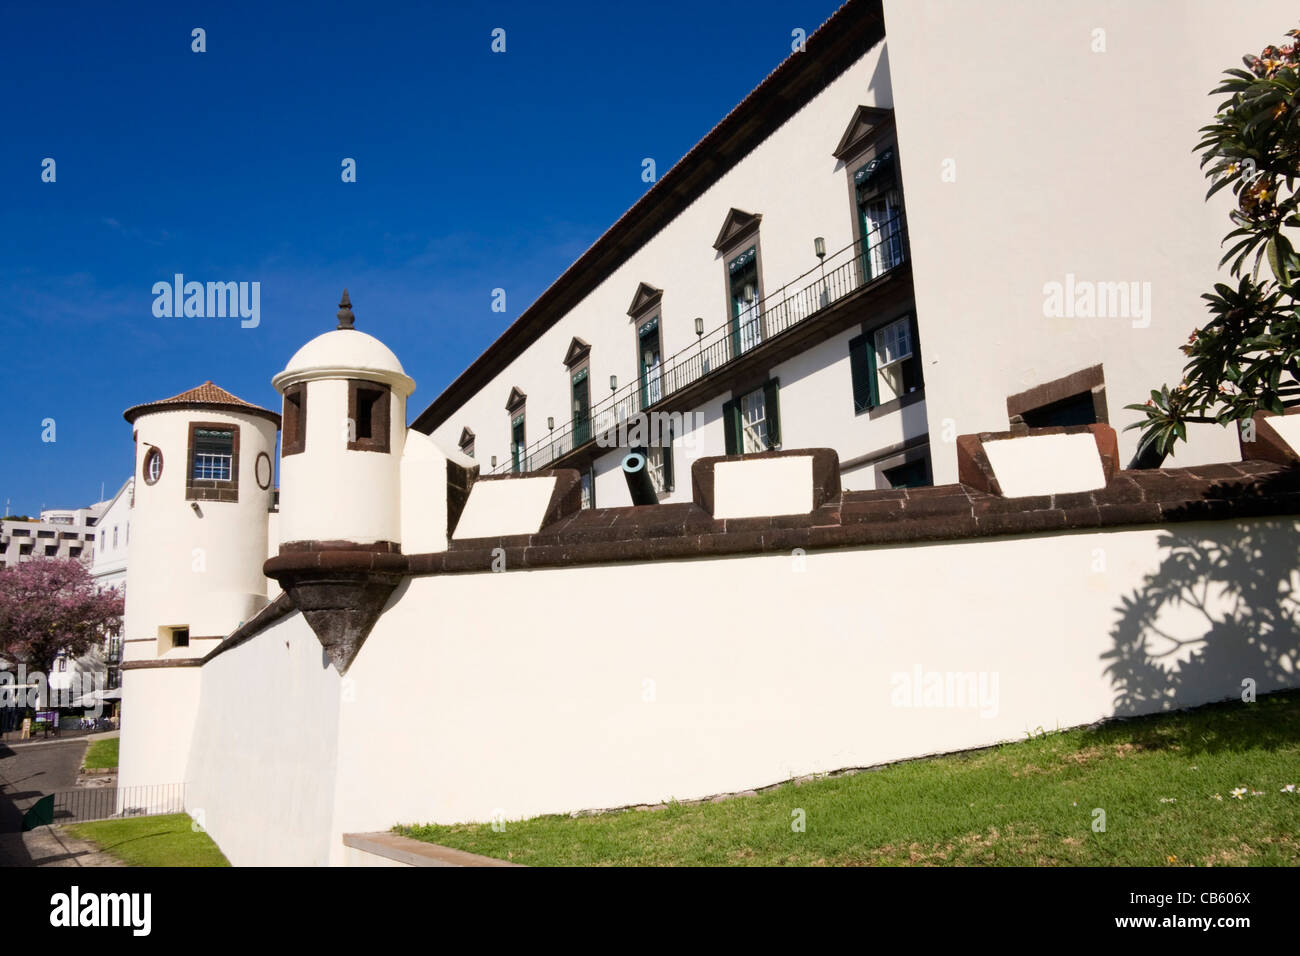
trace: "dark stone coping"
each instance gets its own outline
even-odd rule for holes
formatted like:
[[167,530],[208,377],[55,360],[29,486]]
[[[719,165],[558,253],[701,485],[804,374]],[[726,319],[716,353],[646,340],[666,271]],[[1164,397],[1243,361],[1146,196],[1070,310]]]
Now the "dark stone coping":
[[293,604],[287,593],[283,592],[233,632],[219,645],[202,658],[197,659],[199,663],[207,663],[217,656],[248,641],[266,627],[294,613],[297,609]]
[[[1300,514],[1300,470],[1258,460],[1184,468],[1118,472],[1103,490],[1008,499],[962,484],[902,489],[844,492],[808,514],[716,520],[697,504],[689,503],[584,510],[569,516],[535,534],[456,541],[446,552],[393,556],[412,575],[485,571],[504,550],[506,569],[533,568],[758,553],[884,545],[1237,518]],[[372,557],[356,554],[356,570],[372,570]]]
[[122,671],[201,666],[207,658],[204,657],[191,657],[185,658],[127,661],[120,666]]
[[305,540],[281,543],[278,549],[282,552],[300,552],[333,551],[345,550],[350,551],[362,551],[385,554],[401,554],[401,545],[395,542],[383,541],[363,544],[342,540],[319,541],[315,540]]
[[[1261,460],[1166,469],[1114,471],[1113,429],[1101,425],[1061,431],[1093,431],[1110,477],[1104,489],[1012,499],[966,484],[846,492],[824,480],[819,506],[807,514],[717,520],[695,502],[571,511],[533,534],[453,541],[447,551],[407,555],[358,549],[287,551],[265,562],[266,573],[295,586],[307,581],[364,576],[368,579],[489,571],[504,556],[504,570],[568,567],[599,564],[877,546],[1106,529],[1197,521],[1300,514],[1300,467]],[[254,636],[258,631],[296,610],[287,591],[201,660],[206,661]],[[553,501],[568,501],[573,490],[557,488]]]

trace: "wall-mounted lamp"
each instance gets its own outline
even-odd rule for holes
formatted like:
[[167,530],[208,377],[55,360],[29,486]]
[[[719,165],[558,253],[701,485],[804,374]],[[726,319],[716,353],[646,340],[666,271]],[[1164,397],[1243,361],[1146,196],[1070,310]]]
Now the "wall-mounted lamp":
[[815,254],[819,259],[824,259],[826,252],[824,238],[819,236],[814,239]]
[[554,420],[553,416],[548,416],[547,421],[548,429],[553,431],[554,427]]
[[617,391],[617,380],[616,375],[611,375],[609,381],[611,392]]
[[495,469],[497,466],[497,456],[491,456],[491,467]]
[[755,298],[755,287],[751,284],[745,284],[743,295],[745,303],[752,303]]
[[573,410],[576,416],[581,412],[582,404],[580,399],[575,399],[574,401]]
[[696,317],[694,321],[695,325],[695,332],[698,337],[702,337],[704,330],[704,321],[702,317]]

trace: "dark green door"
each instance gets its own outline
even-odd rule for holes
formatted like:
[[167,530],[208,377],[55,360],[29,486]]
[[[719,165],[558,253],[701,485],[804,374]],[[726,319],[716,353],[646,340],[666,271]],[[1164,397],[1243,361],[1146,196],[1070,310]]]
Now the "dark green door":
[[756,345],[762,339],[759,319],[760,311],[758,300],[758,281],[756,247],[751,247],[729,264],[729,281],[731,305],[731,329],[732,357],[738,356]]
[[576,448],[589,440],[591,436],[590,403],[589,398],[589,380],[588,371],[584,369],[575,375],[572,384],[573,414],[573,447]]
[[645,408],[657,403],[662,397],[661,369],[662,365],[658,317],[644,324],[640,329],[638,337],[640,354],[638,359],[640,390],[640,407]]
[[525,449],[525,425],[524,416],[521,415],[512,421],[512,470],[517,473],[526,470]]

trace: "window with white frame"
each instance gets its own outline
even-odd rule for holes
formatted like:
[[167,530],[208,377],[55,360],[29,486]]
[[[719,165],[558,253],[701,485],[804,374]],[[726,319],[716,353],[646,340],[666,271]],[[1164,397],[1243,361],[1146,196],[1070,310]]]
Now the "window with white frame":
[[674,491],[674,472],[672,443],[674,438],[671,423],[662,430],[644,451],[647,470],[656,494],[662,495]]
[[745,454],[767,450],[769,446],[765,397],[763,389],[757,389],[741,397],[740,402],[740,412],[742,445],[741,450]]
[[903,318],[882,327],[874,332],[875,360],[878,374],[880,401],[885,402],[899,397],[905,393],[904,368],[903,363],[912,357],[913,352],[909,319]]
[[163,464],[162,456],[160,450],[155,447],[151,447],[146,453],[144,464],[144,471],[146,484],[153,485],[158,481],[161,475]]
[[782,441],[779,417],[779,382],[774,377],[757,388],[739,395],[723,404],[724,446],[726,455],[750,454],[780,447]]
[[203,429],[195,429],[193,478],[199,480],[230,481],[232,475],[233,447],[233,432],[226,430]]
[[854,184],[859,217],[859,226],[863,247],[866,278],[874,278],[895,267],[904,260],[902,221],[902,195],[897,176],[897,166],[894,150],[890,147],[854,173]]

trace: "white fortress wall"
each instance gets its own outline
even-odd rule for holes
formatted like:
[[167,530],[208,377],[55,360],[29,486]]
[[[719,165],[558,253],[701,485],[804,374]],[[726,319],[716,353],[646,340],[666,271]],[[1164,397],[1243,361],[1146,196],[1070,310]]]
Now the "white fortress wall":
[[[327,660],[316,637],[300,613],[292,613],[246,642],[214,657],[201,668],[202,688],[187,769],[186,807],[212,836],[233,865],[325,865],[330,859],[329,835],[336,789],[337,731],[340,702],[351,690]],[[371,733],[380,737],[393,730],[381,710],[370,710]],[[348,783],[368,791],[366,780]]]
[[[1168,560],[1167,534],[1198,543],[1205,551],[1249,540],[1260,575],[1295,587],[1296,520],[1287,518],[873,548],[810,553],[805,559],[774,555],[416,578],[400,589],[350,669],[360,700],[341,711],[338,824],[344,831],[382,829],[397,822],[485,820],[500,811],[509,818],[704,796],[778,782],[789,777],[1019,739],[1038,728],[1064,728],[1123,713],[1191,706],[1240,695],[1244,678],[1255,679],[1260,693],[1300,683],[1294,645],[1277,668],[1262,668],[1250,646],[1211,648],[1216,672],[1190,666],[1175,692],[1173,671],[1159,700],[1133,699],[1116,686],[1124,671],[1108,675],[1109,655],[1131,637],[1116,607]],[[898,674],[912,681],[919,667],[923,675],[971,675],[988,690],[979,706],[902,706]],[[1204,617],[1173,606],[1159,608],[1161,629],[1180,638],[1201,639],[1209,629]],[[1235,599],[1211,586],[1207,614],[1221,621]],[[375,734],[376,708],[392,734]],[[577,619],[564,611],[582,604]]]
[[[791,777],[1021,739],[1028,733],[1239,697],[1245,679],[1260,693],[1300,685],[1292,609],[1283,602],[1251,608],[1252,619],[1280,624],[1276,656],[1263,655],[1257,642],[1223,636],[1235,600],[1212,574],[1187,584],[1197,592],[1208,583],[1205,615],[1221,626],[1213,641],[1206,616],[1161,596],[1180,572],[1169,547],[1183,541],[1208,569],[1225,548],[1251,556],[1244,566],[1271,595],[1297,587],[1296,518],[1278,517],[820,551],[421,576],[400,585],[343,679],[330,667],[301,615],[292,614],[206,664],[188,772],[188,802],[235,864],[344,862],[342,833],[382,830],[400,822],[457,822],[702,797],[775,783]],[[1126,598],[1151,609],[1151,622],[1168,635],[1201,643],[1162,663],[1154,657],[1166,645],[1121,607]]]

